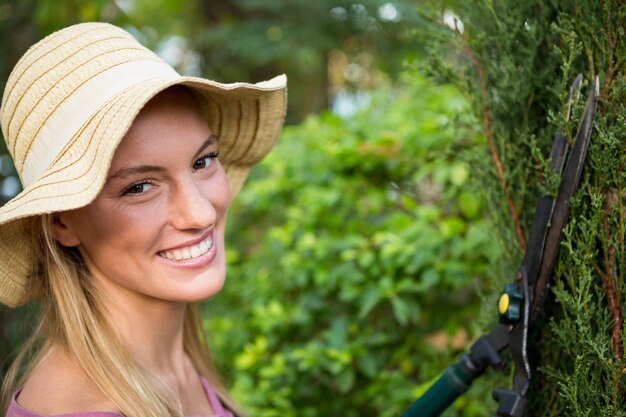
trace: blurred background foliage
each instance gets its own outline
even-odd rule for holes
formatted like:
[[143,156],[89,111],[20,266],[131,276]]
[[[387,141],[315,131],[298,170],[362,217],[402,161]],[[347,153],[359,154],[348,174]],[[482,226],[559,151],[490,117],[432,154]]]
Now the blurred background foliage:
[[[261,165],[230,211],[230,268],[227,289],[207,305],[208,327],[218,326],[210,333],[217,356],[233,379],[234,391],[259,416],[398,416],[421,389],[417,381],[428,382],[446,368],[446,363],[478,333],[479,297],[487,266],[499,256],[498,246],[489,233],[482,202],[469,184],[471,169],[466,156],[485,144],[465,103],[455,88],[436,86],[414,72],[406,72],[393,87],[375,92],[369,105],[346,120],[330,113],[308,118],[304,123],[286,128],[279,144]],[[478,389],[456,406],[463,416],[487,415],[489,408],[482,405],[486,392]]]
[[335,94],[371,88],[397,75],[402,66],[403,55],[420,53],[424,44],[414,35],[416,26],[423,23],[409,1],[389,2],[378,0],[365,0],[358,2],[338,0],[294,0],[286,1],[238,0],[66,0],[3,0],[0,7],[0,28],[4,41],[2,47],[2,78],[6,77],[16,61],[27,47],[45,35],[73,23],[94,20],[106,21],[126,27],[146,45],[157,52],[184,74],[201,75],[224,82],[245,80],[258,82],[280,73],[287,73],[290,78],[289,122],[297,122],[307,115],[326,109]]
[[[283,72],[289,76],[288,124],[273,153],[253,171],[249,182],[230,210],[228,244],[229,274],[225,291],[205,304],[205,324],[216,359],[237,399],[255,416],[398,416],[479,333],[493,317],[492,275],[504,269],[502,242],[495,237],[478,179],[492,175],[488,161],[487,146],[479,123],[459,87],[440,74],[429,74],[429,48],[422,33],[434,27],[428,13],[418,13],[418,7],[436,11],[443,32],[455,26],[454,1],[443,8],[439,1],[325,0],[0,0],[0,86],[27,47],[54,30],[82,21],[101,20],[123,26],[183,73],[225,81],[259,81]],[[11,311],[0,307],[0,359],[9,358],[28,329],[29,307]],[[493,381],[479,381],[470,393],[457,402],[445,416],[483,416],[492,414],[494,403],[489,399]],[[6,200],[20,190],[9,157],[0,155],[1,196]],[[449,53],[444,47],[438,53],[445,58]]]

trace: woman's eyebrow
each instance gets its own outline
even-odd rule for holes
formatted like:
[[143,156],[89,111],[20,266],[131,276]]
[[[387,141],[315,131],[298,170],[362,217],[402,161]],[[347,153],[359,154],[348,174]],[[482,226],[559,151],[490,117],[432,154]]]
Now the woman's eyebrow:
[[204,152],[206,148],[212,145],[217,143],[217,137],[213,134],[211,134],[203,143],[199,148],[195,155],[194,154],[194,159],[200,157],[203,152]]
[[121,179],[138,174],[144,174],[150,172],[164,172],[165,168],[157,166],[147,165],[139,165],[137,166],[123,168],[117,171],[113,174],[108,177],[107,181],[118,179]]
[[[165,168],[159,166],[147,165],[138,165],[132,167],[122,168],[110,175],[107,179],[107,181],[112,180],[119,179],[131,176],[138,174],[143,174],[151,172],[164,172]],[[194,159],[198,158],[204,152],[206,148],[216,143],[217,143],[217,137],[213,134],[207,138],[198,149],[194,155]]]

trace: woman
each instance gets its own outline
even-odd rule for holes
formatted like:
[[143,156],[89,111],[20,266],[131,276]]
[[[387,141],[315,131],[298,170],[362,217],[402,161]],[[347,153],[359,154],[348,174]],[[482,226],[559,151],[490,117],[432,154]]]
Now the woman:
[[[181,76],[123,30],[104,23],[84,23],[58,31],[31,47],[14,68],[6,87],[0,111],[3,134],[25,190],[0,209],[0,302],[13,307],[39,297],[42,313],[39,325],[3,381],[3,408],[9,417],[58,416],[90,417],[137,416],[229,416],[241,414],[221,384],[203,340],[197,302],[218,293],[225,280],[224,229],[228,204],[239,190],[251,166],[269,151],[282,126],[286,100],[285,76],[257,84],[221,84],[208,80]],[[26,358],[31,358],[25,372],[18,374]]]

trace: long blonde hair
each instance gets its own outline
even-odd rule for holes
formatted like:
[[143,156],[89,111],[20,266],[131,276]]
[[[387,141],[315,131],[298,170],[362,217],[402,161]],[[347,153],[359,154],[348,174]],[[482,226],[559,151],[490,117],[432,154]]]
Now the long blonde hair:
[[[128,417],[183,417],[181,407],[153,385],[147,377],[149,370],[143,369],[126,351],[106,319],[103,300],[92,280],[77,250],[61,246],[52,236],[52,215],[44,215],[28,220],[37,261],[31,277],[33,289],[41,293],[40,320],[32,336],[27,340],[7,373],[3,384],[0,410],[6,410],[13,392],[24,383],[33,367],[49,350],[52,345],[62,347],[101,392],[116,404],[122,414]],[[199,305],[195,303],[188,305],[185,315],[183,334],[184,348],[198,372],[204,376],[225,405],[239,416],[243,415],[237,406],[228,395],[213,364],[202,328]]]

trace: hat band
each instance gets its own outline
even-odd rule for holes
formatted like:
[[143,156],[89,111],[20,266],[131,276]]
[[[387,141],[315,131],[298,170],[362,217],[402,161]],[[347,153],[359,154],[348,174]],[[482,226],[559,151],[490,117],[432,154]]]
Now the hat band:
[[120,64],[99,73],[78,88],[55,110],[42,127],[33,142],[24,162],[21,174],[21,180],[24,187],[28,186],[43,175],[46,170],[59,155],[84,124],[88,122],[98,110],[117,94],[128,88],[145,81],[160,77],[171,78],[176,78],[180,75],[169,65],[162,61],[154,59],[147,60],[136,60]]

